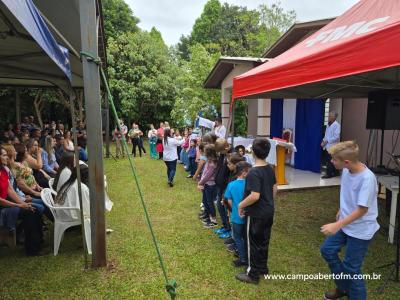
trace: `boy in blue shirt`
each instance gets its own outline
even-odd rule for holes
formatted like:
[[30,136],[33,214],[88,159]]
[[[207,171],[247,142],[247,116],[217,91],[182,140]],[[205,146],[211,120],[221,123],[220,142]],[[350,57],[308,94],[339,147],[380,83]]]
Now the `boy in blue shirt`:
[[234,241],[239,254],[239,259],[232,262],[235,267],[246,266],[248,262],[247,261],[247,252],[245,246],[245,221],[243,217],[239,216],[238,207],[244,196],[245,186],[245,179],[248,173],[251,168],[250,164],[244,161],[240,161],[236,166],[236,171],[237,179],[229,183],[225,192],[224,197],[227,200],[232,212],[231,215],[231,224],[233,237]]
[[[346,296],[350,299],[357,299],[362,300],[366,299],[366,289],[364,280],[360,278],[362,265],[368,249],[368,246],[375,233],[379,228],[377,221],[378,212],[377,203],[377,195],[378,191],[376,177],[364,164],[359,161],[359,146],[353,141],[346,141],[333,146],[328,150],[332,157],[332,162],[336,169],[343,169],[341,181],[340,198],[340,208],[336,217],[336,222],[321,226],[321,232],[328,236],[321,247],[321,254],[328,264],[332,273],[337,275],[341,274],[354,277],[350,279],[345,278],[335,279],[336,288],[331,291],[325,293],[324,298],[327,300],[339,299]],[[338,254],[345,245],[346,248],[343,260],[339,258]]]

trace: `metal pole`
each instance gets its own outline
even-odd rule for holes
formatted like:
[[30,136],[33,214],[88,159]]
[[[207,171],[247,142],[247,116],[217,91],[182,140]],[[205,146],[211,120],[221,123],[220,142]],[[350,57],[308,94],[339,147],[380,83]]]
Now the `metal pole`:
[[[93,62],[83,59],[84,88],[87,130],[87,141],[89,174],[90,205],[92,244],[92,267],[103,267],[107,265],[106,250],[105,213],[105,196],[103,167],[102,138],[101,109],[100,79],[99,74],[99,67]],[[95,0],[80,0],[80,13],[81,35],[82,51],[89,53],[98,58],[98,45],[96,21],[96,4]]]
[[381,143],[380,148],[381,146],[380,151],[380,166],[383,166],[383,158],[384,142],[384,134],[385,132],[383,128],[381,131]]
[[231,118],[231,148],[234,149],[234,138],[235,132],[234,119],[235,121],[234,117],[234,113],[235,103],[234,101],[232,105]]
[[110,128],[109,124],[110,120],[109,115],[109,102],[106,94],[104,94],[105,100],[106,117],[105,120],[105,134],[106,152],[106,158],[109,158],[110,156]]
[[21,106],[20,99],[19,88],[16,88],[15,91],[16,107],[16,123],[19,124],[21,123]]
[[82,194],[81,177],[80,166],[79,161],[79,154],[77,136],[77,125],[75,113],[75,108],[74,99],[76,98],[74,93],[71,88],[69,98],[70,102],[70,106],[72,125],[73,130],[74,150],[76,166],[78,192],[80,211],[80,217],[82,222],[81,227],[83,243],[84,259],[84,268],[88,270],[88,261],[87,248],[85,234],[85,226],[83,208]]

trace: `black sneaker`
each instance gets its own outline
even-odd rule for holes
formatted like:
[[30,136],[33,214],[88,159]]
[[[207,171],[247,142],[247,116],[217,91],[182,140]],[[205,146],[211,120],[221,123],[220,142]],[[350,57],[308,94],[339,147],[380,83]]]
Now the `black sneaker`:
[[330,291],[326,292],[324,295],[324,299],[327,300],[334,300],[342,298],[348,295],[347,294],[347,293],[336,288],[335,288]]
[[225,240],[224,243],[225,245],[234,244],[235,243],[233,239],[234,238],[229,238]]
[[210,222],[207,223],[203,226],[206,228],[213,228],[219,225],[218,224],[218,223],[210,221]]
[[234,256],[237,258],[241,257],[239,255],[239,253],[236,249],[234,252]]
[[201,220],[205,218],[208,218],[208,215],[206,213],[203,213],[199,214],[199,219]]
[[260,281],[253,278],[248,275],[246,274],[248,273],[240,273],[235,276],[236,279],[245,283],[258,284],[259,282]]
[[201,220],[203,224],[207,224],[211,222],[211,220],[210,219],[206,217],[207,218],[204,218]]
[[227,248],[228,252],[234,253],[236,249],[235,244],[230,244],[226,246],[228,247]]
[[233,266],[237,268],[245,266],[248,266],[248,263],[244,262],[243,262],[239,259],[235,260],[232,262],[232,264]]

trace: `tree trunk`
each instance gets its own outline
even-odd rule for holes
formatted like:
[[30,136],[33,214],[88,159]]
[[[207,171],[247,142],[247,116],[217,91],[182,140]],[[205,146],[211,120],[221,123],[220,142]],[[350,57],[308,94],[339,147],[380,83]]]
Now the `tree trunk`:
[[83,100],[84,96],[83,90],[78,90],[76,94],[77,94],[76,101],[77,106],[78,106],[75,114],[77,119],[80,121],[84,122],[85,120],[83,104]]
[[43,128],[43,123],[41,115],[43,108],[42,91],[38,91],[37,95],[35,97],[34,102],[34,106],[36,114],[36,116],[40,126],[40,128]]

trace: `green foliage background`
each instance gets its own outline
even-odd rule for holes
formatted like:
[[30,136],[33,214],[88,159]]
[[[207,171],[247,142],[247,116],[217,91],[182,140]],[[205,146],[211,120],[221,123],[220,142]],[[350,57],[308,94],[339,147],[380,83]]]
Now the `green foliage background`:
[[[107,38],[108,73],[111,90],[115,100],[118,112],[129,124],[135,120],[145,129],[150,123],[157,124],[161,121],[169,120],[172,125],[182,127],[194,122],[198,113],[202,112],[205,117],[214,118],[220,113],[220,90],[205,90],[202,84],[220,56],[246,56],[261,57],[266,48],[273,44],[295,21],[296,16],[293,11],[284,11],[278,2],[269,5],[265,4],[256,9],[222,3],[218,0],[210,0],[205,4],[202,14],[197,18],[189,35],[182,36],[178,44],[171,46],[166,45],[160,32],[154,27],[149,32],[139,28],[140,21],[124,0],[103,0],[104,25]],[[69,119],[64,113],[65,107],[57,99],[57,93],[45,92],[46,103],[43,113],[43,120],[58,119],[68,123]],[[8,118],[1,120],[3,128],[7,122],[15,122],[14,90],[2,89],[0,93],[0,109],[8,109]],[[237,134],[245,134],[247,125],[247,105],[244,101],[236,105],[235,126]],[[34,114],[32,102],[38,90],[22,89],[22,115]]]

